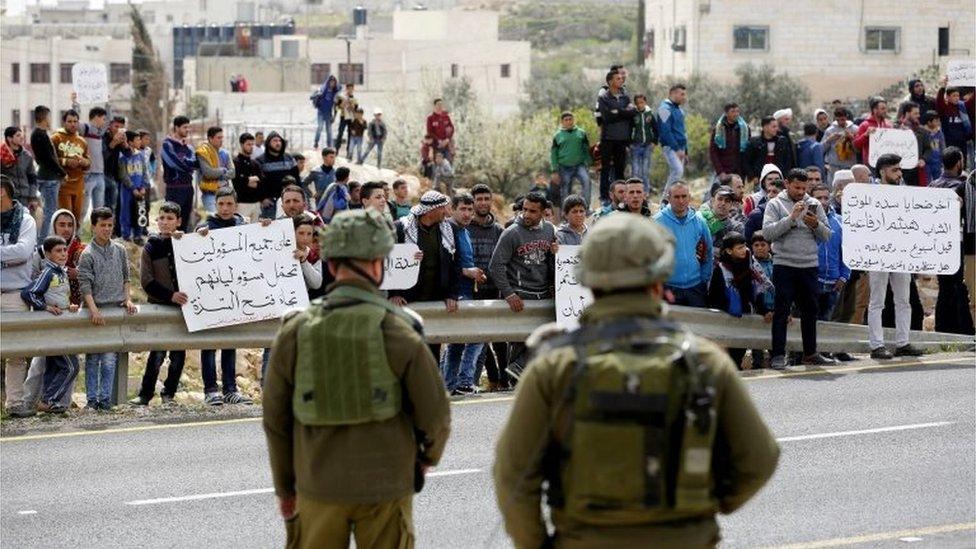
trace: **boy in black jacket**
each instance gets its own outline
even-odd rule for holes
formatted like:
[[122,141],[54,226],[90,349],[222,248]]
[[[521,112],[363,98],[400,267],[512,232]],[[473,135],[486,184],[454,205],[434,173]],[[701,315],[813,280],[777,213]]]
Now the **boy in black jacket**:
[[[142,251],[140,276],[141,284],[147,295],[149,303],[183,306],[187,301],[187,295],[179,290],[172,241],[172,236],[182,224],[182,215],[180,206],[174,202],[167,201],[160,206],[157,221],[159,234],[150,236]],[[141,406],[148,405],[154,395],[156,384],[162,364],[166,357],[167,350],[150,351],[138,396],[128,402],[132,405]],[[170,362],[163,390],[160,395],[164,404],[172,402],[177,389],[184,365],[186,351],[169,351]]]

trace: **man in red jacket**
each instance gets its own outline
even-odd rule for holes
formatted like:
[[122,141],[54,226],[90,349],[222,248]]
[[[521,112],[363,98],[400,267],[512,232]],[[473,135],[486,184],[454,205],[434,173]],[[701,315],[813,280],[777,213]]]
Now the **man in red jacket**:
[[861,159],[864,164],[868,164],[870,136],[879,128],[892,128],[891,124],[887,119],[887,102],[881,97],[875,96],[870,101],[871,116],[860,124],[856,135],[853,141],[854,146],[861,151]]
[[434,100],[433,105],[433,112],[427,117],[426,126],[426,130],[427,134],[433,136],[434,140],[435,150],[442,152],[449,162],[454,160],[454,143],[453,139],[454,131],[454,126],[449,114],[443,107],[443,100],[439,98]]

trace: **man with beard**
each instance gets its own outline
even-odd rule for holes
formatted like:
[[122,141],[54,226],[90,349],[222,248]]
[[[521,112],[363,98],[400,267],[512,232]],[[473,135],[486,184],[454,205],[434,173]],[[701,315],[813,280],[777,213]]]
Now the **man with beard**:
[[285,185],[283,181],[285,177],[290,175],[297,183],[301,178],[297,163],[291,155],[286,152],[287,142],[275,130],[268,134],[265,151],[256,161],[262,174],[261,186],[262,192],[261,217],[271,219],[276,217],[276,203]]

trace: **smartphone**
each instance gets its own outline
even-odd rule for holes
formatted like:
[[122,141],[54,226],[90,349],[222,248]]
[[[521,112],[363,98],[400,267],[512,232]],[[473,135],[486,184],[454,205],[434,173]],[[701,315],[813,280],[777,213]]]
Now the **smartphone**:
[[807,211],[810,214],[816,216],[817,212],[817,206],[813,204],[808,204]]

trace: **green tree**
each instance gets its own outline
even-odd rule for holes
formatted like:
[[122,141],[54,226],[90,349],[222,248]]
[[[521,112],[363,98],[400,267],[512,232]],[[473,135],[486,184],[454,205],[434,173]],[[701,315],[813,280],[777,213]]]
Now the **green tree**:
[[796,113],[802,113],[802,107],[810,101],[810,90],[801,80],[790,77],[787,73],[777,74],[773,66],[768,64],[763,64],[757,67],[750,63],[736,66],[735,73],[737,80],[731,97],[739,104],[745,117],[753,123],[757,123],[761,117],[769,115],[782,108],[790,108]]
[[167,121],[173,108],[173,102],[170,98],[168,80],[158,53],[146,28],[139,8],[130,3],[131,30],[133,39],[132,68],[132,82],[133,92],[131,102],[130,126],[148,130],[159,141],[168,125]]

